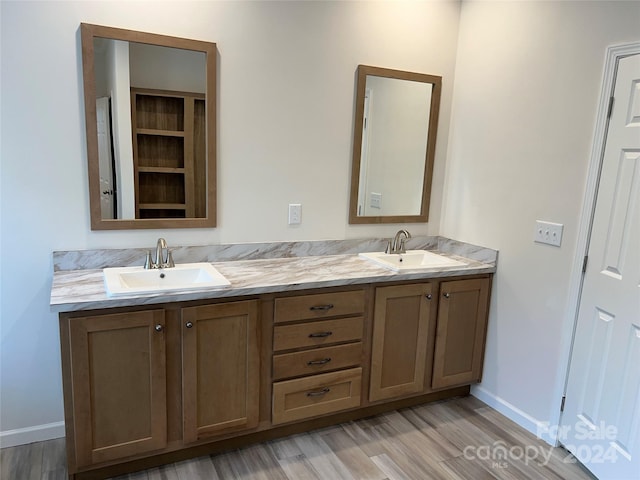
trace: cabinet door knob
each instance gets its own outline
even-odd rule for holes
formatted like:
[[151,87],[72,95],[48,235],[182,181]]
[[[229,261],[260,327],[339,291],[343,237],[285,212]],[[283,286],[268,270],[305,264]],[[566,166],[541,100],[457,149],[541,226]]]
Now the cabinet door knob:
[[450,295],[449,293],[445,293],[444,292],[443,297],[448,299],[449,297],[450,299]]
[[432,298],[432,294],[426,294],[425,297],[427,300],[431,300]]
[[155,324],[155,329],[157,332],[161,332],[163,330],[163,326],[161,324],[157,324],[156,326]]
[[186,322],[185,326],[187,327],[185,328],[191,328],[193,327],[193,323],[191,322]]

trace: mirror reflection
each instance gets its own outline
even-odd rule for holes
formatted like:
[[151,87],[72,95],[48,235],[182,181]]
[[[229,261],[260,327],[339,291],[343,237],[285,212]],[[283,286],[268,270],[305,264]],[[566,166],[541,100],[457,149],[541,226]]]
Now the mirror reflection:
[[101,219],[125,219],[167,217],[205,217],[205,190],[196,190],[195,179],[204,179],[206,172],[204,161],[205,147],[205,135],[194,136],[194,129],[204,132],[204,108],[206,96],[206,58],[205,53],[104,38],[94,38],[94,54],[96,89],[96,106],[100,183]]
[[441,78],[436,76],[359,65],[358,71],[351,196],[350,209],[350,223],[378,223],[427,222],[430,189],[437,127],[441,82]]
[[215,45],[210,43],[98,26],[81,24],[82,37],[92,229],[198,227],[215,226]]

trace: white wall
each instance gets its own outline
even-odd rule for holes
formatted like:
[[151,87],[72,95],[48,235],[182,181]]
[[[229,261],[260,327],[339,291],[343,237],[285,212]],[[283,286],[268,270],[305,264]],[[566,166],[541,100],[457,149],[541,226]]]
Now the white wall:
[[[159,234],[176,246],[234,242],[349,238],[393,235],[399,226],[349,226],[347,220],[356,68],[359,63],[444,76],[439,135],[447,140],[460,6],[457,2],[159,2],[0,2],[0,7],[1,107],[1,169],[0,428],[3,444],[24,442],[62,434],[62,400],[57,319],[48,308],[52,271],[51,252],[56,250],[153,246]],[[218,120],[218,228],[193,230],[91,232],[89,218],[79,26],[81,21],[216,42],[219,50]],[[429,225],[408,225],[412,234],[438,233],[447,141],[440,141],[437,148]],[[302,203],[303,223],[297,227],[287,227],[287,203]]]
[[[132,87],[199,93],[206,93],[206,54],[201,52],[130,42],[130,74]],[[172,65],[169,70],[166,65]]]
[[[594,131],[606,46],[640,40],[640,2],[486,2],[463,3],[461,18],[452,119],[441,235],[500,249],[499,265],[493,292],[483,382],[473,393],[534,431],[539,421],[553,421],[559,409],[563,368],[566,361],[562,337],[573,306],[566,303]],[[562,246],[558,248],[533,243],[534,222],[537,218],[565,224]]]

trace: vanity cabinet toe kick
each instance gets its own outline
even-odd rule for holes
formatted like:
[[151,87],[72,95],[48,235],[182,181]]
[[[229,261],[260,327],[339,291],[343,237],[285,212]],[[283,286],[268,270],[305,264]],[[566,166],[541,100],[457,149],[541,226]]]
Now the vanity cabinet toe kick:
[[481,380],[492,274],[474,276],[333,288],[210,301],[198,301],[64,313],[59,314],[64,393],[66,440],[69,477],[75,479],[107,477],[343,422],[437,399],[468,394],[470,385]]

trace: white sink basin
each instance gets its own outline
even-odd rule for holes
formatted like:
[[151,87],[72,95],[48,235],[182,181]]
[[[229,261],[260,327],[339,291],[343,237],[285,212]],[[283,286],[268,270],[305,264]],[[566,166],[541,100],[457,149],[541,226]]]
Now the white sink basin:
[[103,269],[105,288],[109,296],[142,293],[148,293],[202,289],[222,288],[230,285],[230,282],[209,263],[189,263],[185,264],[178,264],[174,267],[163,269],[145,269],[141,266],[137,267],[120,267]]
[[408,250],[403,254],[389,254],[382,252],[377,252],[359,253],[360,256],[394,271],[417,270],[424,269],[462,266],[466,265],[466,263],[425,250]]

